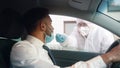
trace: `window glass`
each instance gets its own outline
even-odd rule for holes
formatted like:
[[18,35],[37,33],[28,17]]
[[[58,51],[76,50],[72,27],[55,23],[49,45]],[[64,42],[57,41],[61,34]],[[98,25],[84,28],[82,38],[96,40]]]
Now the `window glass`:
[[[119,22],[120,22],[120,17],[119,19],[120,13],[120,0],[102,0],[98,8],[98,12],[102,13],[110,17]],[[119,37],[114,34],[115,41],[116,39],[120,39],[120,37]]]
[[[55,37],[53,41],[47,44],[48,45],[52,48],[50,49],[59,49],[53,46],[55,45],[56,46],[62,47],[60,48],[63,50],[73,50],[82,51],[97,52],[102,53],[106,51],[104,49],[102,50],[99,49],[105,48],[105,44],[106,46],[109,45],[108,48],[112,43],[112,41],[113,43],[115,39],[118,39],[118,37],[112,33],[105,29],[99,26],[88,21],[72,17],[66,16],[54,15],[50,15],[50,16],[52,20],[52,24],[54,28],[54,33]],[[82,27],[81,29],[79,28],[78,27],[78,21],[79,23],[78,19],[79,20],[81,21],[79,22],[85,22],[88,26],[89,28],[89,30],[88,35],[87,32],[88,30],[88,28],[83,28],[83,31],[82,29],[81,31]],[[56,39],[56,35],[59,34],[66,36],[65,37],[64,39],[63,37],[57,40]],[[95,47],[99,44],[99,46],[98,46],[99,48]],[[68,40],[69,39],[69,41],[65,42],[65,40]],[[95,50],[94,48],[98,49],[99,50]],[[80,39],[82,36],[82,40]],[[90,47],[94,47],[93,49]],[[82,26],[80,25],[79,25],[79,27]],[[87,33],[87,36],[83,36],[86,35]],[[104,43],[102,42],[107,41]],[[103,46],[102,48],[100,47]],[[76,28],[77,26],[77,30]],[[66,39],[67,37],[68,39]],[[84,25],[85,27],[85,24]],[[77,33],[74,33],[75,32]],[[110,44],[107,44],[108,43]],[[101,45],[102,44],[104,45]],[[89,50],[90,48],[90,51]]]
[[119,22],[120,20],[119,15],[120,17],[120,1],[118,0],[102,0],[99,6],[98,11],[99,12],[100,12],[110,17]]

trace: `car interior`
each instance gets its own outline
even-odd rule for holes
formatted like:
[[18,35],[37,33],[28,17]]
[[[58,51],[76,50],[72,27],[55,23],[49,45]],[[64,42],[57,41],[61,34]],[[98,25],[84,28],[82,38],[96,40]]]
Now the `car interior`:
[[[4,13],[2,13],[3,9],[7,8],[11,8],[19,12],[21,15],[25,13],[24,12],[31,8],[36,7],[45,7],[49,9],[50,10],[50,14],[56,15],[60,15],[74,17],[83,19],[94,23],[106,29],[107,29],[119,37],[120,37],[120,17],[119,19],[120,13],[120,1],[118,0],[1,0],[0,3],[0,13],[1,11],[0,18],[1,18],[0,21],[1,21],[0,24],[0,68],[10,68],[10,53],[12,46],[18,41],[20,41],[25,38],[24,37],[26,34],[24,28],[20,23],[22,21],[15,21],[13,19],[14,19],[17,17],[9,18],[9,12],[6,17],[3,17]],[[96,56],[100,55],[100,53],[85,52],[77,51],[58,50],[57,50],[52,50],[52,52],[58,65],[62,67],[68,66],[75,63],[75,62],[80,61],[86,61]],[[120,68],[120,64],[119,62],[117,63],[113,63],[111,66],[111,68]],[[118,44],[119,44],[119,39],[113,43],[109,49],[109,50]],[[14,21],[11,22],[7,22],[10,20]],[[8,20],[8,21],[4,21],[7,20]],[[62,27],[57,27],[60,28]]]

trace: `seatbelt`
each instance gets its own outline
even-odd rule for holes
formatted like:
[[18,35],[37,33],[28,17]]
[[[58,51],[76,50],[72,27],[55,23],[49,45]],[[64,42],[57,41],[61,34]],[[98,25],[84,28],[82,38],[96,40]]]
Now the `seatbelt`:
[[48,55],[49,55],[51,59],[54,64],[55,66],[56,64],[56,62],[54,56],[53,56],[51,51],[47,46],[43,45],[43,48],[48,51]]

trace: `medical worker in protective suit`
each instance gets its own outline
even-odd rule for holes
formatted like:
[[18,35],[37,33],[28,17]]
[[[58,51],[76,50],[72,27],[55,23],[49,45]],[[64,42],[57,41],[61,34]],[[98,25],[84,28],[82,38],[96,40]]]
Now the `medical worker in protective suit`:
[[103,28],[99,27],[98,27],[94,29],[93,30],[88,36],[85,42],[84,52],[85,51],[92,52],[105,53],[114,41],[114,39],[113,34]]
[[[113,42],[114,41],[114,37],[113,37],[112,33],[111,33],[103,28],[102,28],[87,21],[81,20],[82,19],[78,19],[77,22],[77,26],[75,26],[72,33],[70,33],[72,34],[68,36],[61,34],[55,35],[57,36],[56,39],[61,45],[66,47],[78,49],[77,50],[92,52],[103,53],[105,53]],[[60,40],[65,36],[67,37],[64,42],[60,42]]]

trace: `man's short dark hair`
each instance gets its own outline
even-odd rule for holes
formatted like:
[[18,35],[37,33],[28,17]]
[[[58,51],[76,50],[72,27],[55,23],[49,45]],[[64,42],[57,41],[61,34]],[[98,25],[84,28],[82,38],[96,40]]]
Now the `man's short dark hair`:
[[47,8],[35,7],[37,8],[33,8],[29,10],[23,15],[23,19],[26,29],[28,33],[32,32],[36,27],[37,25],[37,21],[40,20],[41,20],[47,16],[48,16],[49,12]]

